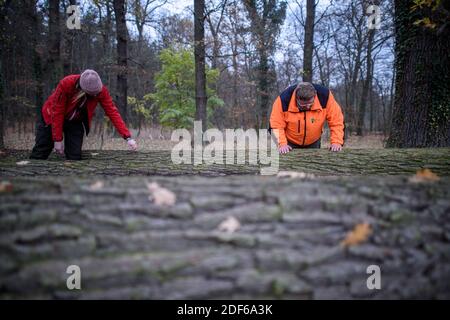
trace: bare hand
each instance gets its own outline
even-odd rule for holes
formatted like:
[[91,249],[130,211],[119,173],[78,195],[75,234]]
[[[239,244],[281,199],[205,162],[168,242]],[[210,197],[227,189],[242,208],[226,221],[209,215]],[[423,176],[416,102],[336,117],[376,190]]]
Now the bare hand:
[[128,140],[127,138],[127,143],[130,149],[134,151],[138,150],[137,149],[137,144],[135,140],[130,138]]
[[292,147],[288,145],[283,145],[278,148],[280,149],[278,149],[280,154],[284,154],[290,152],[292,149]]
[[57,141],[59,142],[54,142],[54,151],[59,154],[62,155],[64,154],[64,145],[62,141]]
[[338,152],[342,150],[342,146],[339,144],[331,144],[330,149],[330,151],[334,152]]

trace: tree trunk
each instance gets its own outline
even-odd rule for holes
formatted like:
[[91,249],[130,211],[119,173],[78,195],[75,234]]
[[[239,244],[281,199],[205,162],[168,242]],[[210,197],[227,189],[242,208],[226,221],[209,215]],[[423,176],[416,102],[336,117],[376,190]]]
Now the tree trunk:
[[305,31],[304,47],[303,68],[303,82],[312,82],[312,64],[313,60],[314,34],[315,12],[315,0],[307,0],[306,12]]
[[60,0],[49,0],[49,35],[48,54],[46,66],[46,70],[47,80],[50,86],[50,90],[56,87],[56,86],[61,79],[63,74],[61,62],[61,58],[60,45],[61,41],[60,18],[60,13],[59,9],[60,5]]
[[[68,28],[65,28],[64,36],[63,55],[63,69],[64,75],[68,75],[72,73],[73,73],[73,47],[75,36],[77,31],[76,30],[72,30]],[[78,4],[76,0],[69,0],[69,4],[70,6]],[[66,13],[67,7],[64,12]]]
[[[450,299],[449,214],[450,207],[450,153],[446,150],[349,149],[339,155],[312,150],[289,153],[280,159],[280,169],[316,174],[316,179],[280,179],[275,176],[260,176],[260,165],[218,164],[211,166],[181,165],[171,162],[171,151],[132,154],[126,151],[106,150],[95,154],[86,153],[88,165],[65,163],[61,160],[37,161],[19,168],[15,163],[26,158],[30,152],[17,150],[0,157],[0,171],[3,179],[11,183],[14,190],[4,190],[0,197],[0,259],[1,299],[283,299]],[[408,183],[406,179],[424,165],[429,165],[442,180],[434,183]],[[166,193],[174,193],[174,205],[160,206],[147,187],[149,179],[156,180]],[[81,268],[81,290],[67,290],[66,284],[71,276],[64,271],[74,263]],[[381,268],[381,290],[369,290],[367,269],[372,264]],[[231,215],[244,226],[236,232],[219,232],[216,227]],[[369,233],[356,238],[363,221],[369,224]],[[180,316],[185,319],[202,319],[198,317]],[[352,237],[354,246],[346,246]]]
[[[40,121],[40,115],[43,104],[43,86],[44,84],[42,70],[42,59],[41,54],[37,51],[38,39],[37,31],[32,33],[33,59],[33,73],[34,79],[36,83],[35,88],[35,99],[36,121]],[[37,16],[36,6],[33,2],[28,9],[31,16],[32,22],[35,30],[39,30],[39,24],[40,22]]]
[[364,120],[366,112],[366,107],[368,102],[369,92],[371,90],[372,76],[372,49],[375,31],[375,29],[370,29],[368,32],[368,43],[366,61],[366,77],[364,81],[363,86],[360,102],[359,109],[357,126],[356,131],[357,135],[362,136],[364,128]]
[[410,10],[415,1],[395,0],[396,60],[396,77],[395,98],[391,131],[387,146],[392,147],[427,147],[450,146],[450,60],[448,55],[450,51],[449,28],[444,29],[438,28],[433,29],[415,25],[415,21],[428,17],[432,19],[438,12],[425,7],[414,11]]
[[126,11],[125,0],[114,0],[114,8],[116,24],[117,52],[117,63],[118,65],[117,80],[116,101],[121,115],[124,121],[127,122],[128,115],[127,114],[127,29],[125,17],[126,15]]
[[0,6],[0,67],[0,149],[3,149],[5,147],[4,142],[5,120],[5,96],[4,76],[6,79],[6,69],[4,65],[6,58],[7,42],[4,37],[5,36],[6,24],[5,26],[7,12],[12,1],[9,0],[4,2]]
[[5,120],[4,109],[4,92],[3,79],[2,64],[3,60],[1,56],[0,59],[0,150],[5,148],[4,141]]
[[202,128],[204,132],[207,127],[207,107],[206,84],[205,61],[205,39],[204,22],[205,0],[194,0],[194,37],[195,45],[194,43],[195,66],[195,79],[196,109],[195,120],[198,120],[202,121]]
[[268,79],[269,75],[269,62],[266,50],[263,49],[259,51],[258,86],[258,101],[257,106],[259,107],[258,114],[259,119],[257,125],[261,128],[266,128],[268,125],[269,88],[269,83]]

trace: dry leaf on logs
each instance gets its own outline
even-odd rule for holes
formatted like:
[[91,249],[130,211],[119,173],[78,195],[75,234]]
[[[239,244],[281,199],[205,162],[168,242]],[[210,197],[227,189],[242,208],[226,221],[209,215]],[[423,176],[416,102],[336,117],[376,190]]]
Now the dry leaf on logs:
[[26,165],[30,163],[30,161],[27,161],[26,160],[17,162],[15,163],[20,166]]
[[1,181],[0,184],[0,193],[5,193],[14,191],[13,190],[13,186],[11,182],[7,181]]
[[431,171],[430,169],[426,168],[425,169],[421,169],[417,171],[415,175],[409,178],[409,182],[414,183],[433,182],[437,181],[440,179],[438,175]]
[[217,228],[218,230],[223,232],[232,233],[238,230],[241,226],[240,222],[235,218],[235,217],[231,216],[221,222]]
[[355,226],[354,229],[347,234],[346,237],[341,243],[342,246],[346,247],[360,244],[366,241],[372,232],[370,225],[367,223],[360,223]]
[[93,191],[94,191],[98,190],[103,189],[104,185],[105,184],[101,181],[99,180],[95,182],[89,186],[89,189]]
[[151,183],[147,183],[147,188],[151,194],[152,195],[148,198],[156,204],[156,205],[165,206],[171,206],[175,204],[176,199],[176,195],[171,191],[158,185],[158,183],[155,182]]
[[289,171],[280,171],[277,175],[278,178],[289,178],[306,179],[304,178],[312,179],[315,177],[314,174],[307,173],[303,172]]

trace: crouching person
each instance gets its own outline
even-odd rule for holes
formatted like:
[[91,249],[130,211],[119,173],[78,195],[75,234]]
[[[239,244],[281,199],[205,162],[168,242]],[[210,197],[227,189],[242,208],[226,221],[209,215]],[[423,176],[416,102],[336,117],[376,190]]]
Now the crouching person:
[[283,154],[288,152],[294,148],[320,148],[321,144],[321,137],[325,120],[330,128],[330,150],[334,152],[340,151],[344,143],[344,118],[341,109],[330,90],[325,87],[307,82],[302,82],[297,85],[294,85],[287,88],[277,97],[273,105],[270,120],[270,128],[279,130],[273,130],[278,141],[279,152]]
[[67,76],[60,81],[56,89],[47,100],[42,108],[41,117],[36,130],[35,146],[34,146],[30,156],[31,159],[47,159],[53,149],[54,151],[61,155],[65,154],[67,160],[81,160],[81,153],[84,134],[88,135],[92,118],[93,118],[97,104],[100,103],[109,118],[121,136],[126,140],[129,147],[133,150],[137,150],[137,144],[131,137],[130,133],[113,102],[108,90],[103,84],[98,74],[93,70],[86,70],[81,74],[76,74]]

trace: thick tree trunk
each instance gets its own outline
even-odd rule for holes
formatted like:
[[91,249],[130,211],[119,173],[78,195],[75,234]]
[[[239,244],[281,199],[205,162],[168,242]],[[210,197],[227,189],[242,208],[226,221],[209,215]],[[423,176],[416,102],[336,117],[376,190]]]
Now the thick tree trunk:
[[303,82],[312,82],[312,69],[313,59],[314,37],[315,11],[315,0],[307,0],[306,12],[305,31],[304,47],[303,68]]
[[117,50],[117,65],[118,63],[117,80],[116,101],[121,115],[124,121],[127,122],[128,115],[127,114],[127,41],[128,35],[125,17],[126,15],[126,8],[124,0],[114,0],[114,7],[116,24]]
[[195,120],[202,120],[202,129],[206,131],[207,125],[207,107],[206,84],[205,61],[205,38],[204,22],[205,0],[194,0],[194,39],[195,43],[194,47],[195,63],[195,79],[196,109]]
[[450,146],[450,60],[448,55],[450,51],[449,28],[442,30],[438,33],[438,28],[433,29],[414,25],[414,22],[425,17],[431,17],[438,13],[426,8],[410,11],[414,1],[395,0],[396,55],[396,71],[395,98],[391,131],[387,146],[393,147],[415,147],[438,146]]
[[[450,209],[449,151],[443,148],[438,150],[424,149],[408,149],[348,150],[337,157],[326,150],[295,150],[280,159],[281,168],[317,174],[314,178],[284,178],[256,175],[259,166],[241,165],[196,166],[172,164],[170,151],[131,154],[126,151],[87,152],[88,160],[63,163],[53,155],[54,161],[38,161],[20,167],[14,164],[29,155],[24,151],[12,151],[0,157],[0,174],[14,186],[12,192],[4,191],[0,196],[0,299],[278,299],[345,299],[349,298],[406,299],[450,299],[450,226],[447,213]],[[149,182],[155,182],[175,194],[175,204],[167,206],[154,204],[155,196],[146,188]],[[366,240],[345,248],[341,242],[355,226],[364,222],[370,225],[371,232]],[[406,178],[426,163],[442,178],[438,182],[412,183]],[[66,268],[74,263],[81,268],[81,290],[68,290]],[[381,268],[381,290],[369,290],[367,269],[372,264]],[[218,225],[231,217],[238,219],[241,227],[230,233],[219,230]]]

